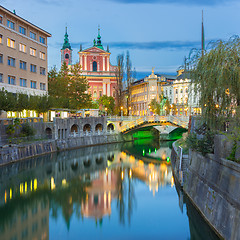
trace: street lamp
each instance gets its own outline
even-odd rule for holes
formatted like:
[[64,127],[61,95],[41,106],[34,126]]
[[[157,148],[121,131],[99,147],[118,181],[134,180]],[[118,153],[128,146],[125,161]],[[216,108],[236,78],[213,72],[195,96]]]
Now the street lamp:
[[123,107],[121,105],[121,118],[123,118]]
[[105,116],[106,114],[108,109],[107,108],[106,106],[105,108]]

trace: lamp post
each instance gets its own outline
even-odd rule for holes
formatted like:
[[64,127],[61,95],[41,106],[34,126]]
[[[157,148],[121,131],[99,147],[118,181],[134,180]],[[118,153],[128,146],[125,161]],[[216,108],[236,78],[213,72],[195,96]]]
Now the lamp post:
[[105,107],[105,117],[107,113],[108,108],[107,110],[107,107]]
[[121,105],[121,120],[123,120],[123,107]]

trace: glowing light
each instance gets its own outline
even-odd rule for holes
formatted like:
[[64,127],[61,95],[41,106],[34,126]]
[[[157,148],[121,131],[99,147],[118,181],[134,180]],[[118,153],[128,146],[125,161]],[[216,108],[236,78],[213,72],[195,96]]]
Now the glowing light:
[[171,187],[175,186],[174,185],[174,179],[172,175],[171,182]]
[[143,148],[143,157],[145,154],[145,150]]
[[138,163],[139,165],[140,166],[144,166],[144,162],[141,160],[140,159]]
[[27,193],[27,182],[25,182],[25,193]]
[[63,178],[62,183],[63,186],[66,185],[67,182],[65,178],[64,180]]
[[131,179],[132,175],[132,170],[130,168],[129,172],[129,176]]
[[20,187],[20,194],[24,193],[23,192],[23,184],[21,182]]
[[9,196],[11,200],[12,198],[12,189],[10,187],[10,191]]
[[55,186],[54,179],[55,178],[51,177],[51,190],[55,189]]
[[109,190],[108,195],[108,201],[110,207],[111,199],[111,192]]
[[7,191],[5,189],[5,195],[4,200],[5,198],[5,204],[7,201]]
[[121,178],[123,181],[124,177],[124,172],[122,170],[121,174]]
[[167,162],[171,161],[170,160],[170,157],[167,157]]
[[149,154],[151,154],[151,149],[149,149]]
[[37,179],[34,179],[34,190],[38,189],[37,188]]
[[105,171],[106,175],[108,175],[108,169],[107,167]]
[[30,189],[32,192],[32,181],[31,179],[30,185]]
[[157,153],[157,149],[155,147],[155,153]]

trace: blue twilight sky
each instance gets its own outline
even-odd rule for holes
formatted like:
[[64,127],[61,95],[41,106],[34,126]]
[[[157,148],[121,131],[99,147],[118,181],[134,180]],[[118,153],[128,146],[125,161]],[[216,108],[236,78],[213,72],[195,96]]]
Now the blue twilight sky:
[[121,53],[129,50],[133,66],[135,66],[137,72],[151,72],[152,67],[155,67],[155,72],[174,73],[183,62],[184,56],[187,56],[192,48],[201,48],[201,13],[203,8],[204,16],[205,38],[206,42],[213,40],[220,39],[226,40],[233,35],[239,35],[240,13],[240,0],[0,0],[0,4],[10,10],[15,9],[17,14],[52,34],[48,42],[48,53],[49,67],[55,66],[60,67],[60,50],[63,43],[66,24],[68,26],[68,30],[70,42],[73,49],[73,62],[78,62],[78,52],[80,44],[85,48],[92,46],[93,39],[97,37],[97,29],[99,23],[101,30],[102,42],[105,48],[109,44],[111,55],[111,63],[116,65],[116,56]]

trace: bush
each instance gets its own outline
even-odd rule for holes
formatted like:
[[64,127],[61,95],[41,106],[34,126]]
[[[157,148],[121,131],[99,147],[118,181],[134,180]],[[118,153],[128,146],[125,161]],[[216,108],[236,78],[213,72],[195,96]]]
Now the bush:
[[30,123],[26,123],[22,125],[21,134],[24,136],[34,136],[35,134],[35,129],[28,124]]

